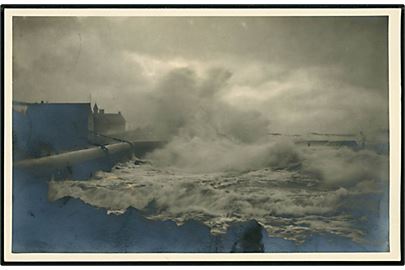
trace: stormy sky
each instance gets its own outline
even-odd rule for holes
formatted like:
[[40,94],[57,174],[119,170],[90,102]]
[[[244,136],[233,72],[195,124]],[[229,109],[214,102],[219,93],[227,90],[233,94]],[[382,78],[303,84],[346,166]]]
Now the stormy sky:
[[[236,122],[241,118],[261,120],[257,123],[268,124],[270,131],[291,133],[308,132],[354,132],[388,128],[388,90],[387,35],[388,19],[383,17],[113,17],[13,17],[13,98],[20,101],[81,102],[96,101],[99,106],[110,112],[122,111],[130,127],[145,126],[168,114],[177,115],[178,109],[185,115],[204,99],[206,104],[221,102],[218,106],[211,107],[213,116],[219,107],[234,108],[220,111],[224,118],[228,116]],[[245,115],[243,111],[258,113]],[[161,110],[169,106],[169,110]]]

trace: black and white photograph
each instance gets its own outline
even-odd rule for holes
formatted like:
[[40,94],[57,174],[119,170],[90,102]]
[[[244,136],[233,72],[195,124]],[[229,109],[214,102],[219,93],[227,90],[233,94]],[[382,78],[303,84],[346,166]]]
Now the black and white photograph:
[[[284,261],[291,257],[277,259],[277,255],[298,256],[300,261],[313,260],[351,261],[357,254],[368,261],[400,261],[400,255],[400,148],[400,83],[400,26],[401,8],[348,10],[345,15],[341,9],[292,10],[260,9],[101,9],[92,13],[91,9],[6,9],[4,13],[5,71],[5,151],[10,151],[5,164],[5,200],[4,209],[9,257],[17,260],[22,256],[47,255],[72,254],[97,254],[128,256],[148,255],[182,256],[205,255],[207,260],[236,260],[253,260]],[[152,258],[128,257],[130,261],[148,261]]]

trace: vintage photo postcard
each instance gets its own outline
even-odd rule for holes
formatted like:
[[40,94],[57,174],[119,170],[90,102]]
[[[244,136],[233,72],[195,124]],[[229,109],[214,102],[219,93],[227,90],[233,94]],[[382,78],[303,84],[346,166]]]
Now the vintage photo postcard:
[[230,263],[329,263],[402,263],[401,144],[401,7],[291,8],[256,7],[200,8],[175,7],[41,8],[3,6],[4,110],[3,263],[86,262],[143,263],[193,262]]

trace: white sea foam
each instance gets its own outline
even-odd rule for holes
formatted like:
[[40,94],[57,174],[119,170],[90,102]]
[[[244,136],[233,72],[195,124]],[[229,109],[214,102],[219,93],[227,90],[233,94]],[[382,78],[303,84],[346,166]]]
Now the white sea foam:
[[309,147],[298,148],[287,142],[279,142],[270,144],[240,145],[215,141],[215,146],[204,148],[209,142],[194,139],[187,143],[175,141],[164,149],[155,152],[149,156],[153,164],[135,165],[132,161],[118,165],[110,172],[99,172],[94,178],[87,181],[51,181],[49,187],[49,199],[54,200],[67,196],[78,198],[94,206],[107,209],[110,213],[119,214],[129,207],[133,207],[142,211],[147,218],[159,220],[172,220],[179,224],[192,220],[197,220],[209,226],[213,234],[224,233],[233,222],[255,219],[265,228],[270,235],[301,242],[312,233],[331,233],[351,238],[356,241],[361,241],[365,232],[356,225],[357,221],[347,209],[346,201],[362,194],[377,194],[382,192],[381,187],[387,186],[387,177],[383,172],[387,172],[387,157],[365,150],[355,152],[347,148]]

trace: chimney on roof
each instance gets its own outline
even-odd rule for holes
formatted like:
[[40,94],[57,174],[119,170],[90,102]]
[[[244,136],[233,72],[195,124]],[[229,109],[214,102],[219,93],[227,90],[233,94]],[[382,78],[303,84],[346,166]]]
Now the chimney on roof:
[[93,108],[93,111],[96,115],[99,111],[97,104],[96,102]]

